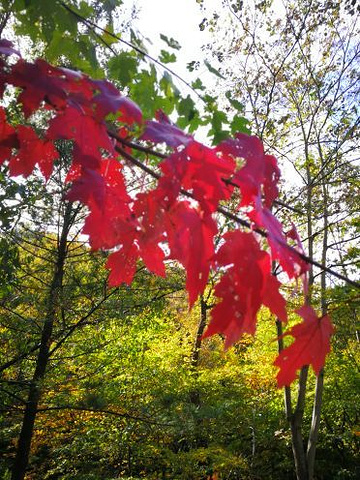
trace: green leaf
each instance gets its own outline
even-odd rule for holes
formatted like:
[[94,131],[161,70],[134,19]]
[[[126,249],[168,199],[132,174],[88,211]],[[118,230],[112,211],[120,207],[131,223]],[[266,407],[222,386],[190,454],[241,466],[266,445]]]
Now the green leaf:
[[[111,45],[118,42],[118,40],[114,35],[114,31],[112,25],[108,25],[105,29],[106,31],[101,35],[101,39],[108,45]],[[121,33],[117,33],[116,35],[117,37],[121,37]]]
[[232,98],[232,93],[231,91],[227,91],[225,94],[225,95],[232,107],[239,111],[239,112],[243,112],[245,107],[244,106],[242,103],[237,100]]
[[178,109],[178,113],[183,116],[189,121],[193,118],[196,112],[195,105],[194,101],[193,101],[189,95],[187,97],[179,102]]
[[110,74],[111,78],[116,80],[120,82],[122,86],[128,85],[133,79],[137,71],[138,63],[137,59],[133,54],[126,52],[122,52],[115,57],[111,57],[107,64]]
[[163,91],[166,95],[171,96],[180,97],[180,92],[174,83],[171,75],[166,71],[165,71],[162,78],[160,82],[160,85]]
[[218,77],[225,80],[225,78],[218,70],[211,66],[211,64],[206,60],[204,60],[204,64],[205,64],[209,71]]
[[160,62],[164,63],[164,64],[177,62],[176,61],[176,57],[174,53],[170,53],[164,50],[161,50],[161,53],[159,58]]
[[181,45],[173,38],[169,38],[165,35],[164,34],[160,34],[160,38],[165,42],[166,42],[169,47],[174,49],[179,50],[181,49]]
[[193,89],[204,90],[205,90],[206,87],[205,87],[202,82],[198,77],[191,85]]
[[223,124],[228,124],[229,122],[225,113],[216,109],[213,112],[210,121],[212,127],[209,134],[213,136],[213,144],[216,144],[225,139],[229,137],[230,132],[223,130]]
[[249,134],[251,134],[251,131],[249,127],[249,120],[244,117],[240,116],[235,116],[232,121],[230,125],[232,135],[238,132]]

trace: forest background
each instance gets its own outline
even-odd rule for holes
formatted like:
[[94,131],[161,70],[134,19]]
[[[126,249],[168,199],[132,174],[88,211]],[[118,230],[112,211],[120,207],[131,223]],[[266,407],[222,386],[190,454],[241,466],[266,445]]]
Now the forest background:
[[[343,282],[319,267],[310,271],[310,301],[321,314],[330,313],[336,330],[326,368],[317,378],[304,367],[299,382],[283,392],[276,387],[274,360],[282,343],[276,340],[282,326],[265,309],[261,311],[256,337],[246,336],[225,352],[221,336],[201,340],[213,301],[213,277],[204,295],[189,314],[184,285],[184,275],[176,263],[169,264],[167,279],[156,278],[139,264],[133,285],[108,288],[104,253],[91,251],[80,233],[85,215],[84,207],[64,201],[66,171],[70,164],[71,150],[66,142],[58,144],[60,158],[46,186],[38,174],[29,176],[26,181],[9,179],[7,163],[1,167],[1,256],[0,367],[1,451],[0,470],[2,478],[55,479],[169,478],[176,479],[226,478],[231,479],[285,478],[354,479],[359,476],[359,358],[358,291],[351,283]],[[359,224],[358,188],[359,58],[357,3],[304,1],[295,6],[284,1],[282,17],[272,13],[271,2],[222,2],[222,9],[210,10],[205,1],[197,2],[204,18],[199,27],[213,34],[213,41],[204,48],[205,62],[189,61],[188,70],[195,78],[186,84],[172,71],[181,46],[175,39],[162,35],[163,48],[158,60],[152,58],[151,45],[131,28],[136,9],[125,15],[123,2],[37,2],[1,2],[1,37],[13,39],[28,59],[42,57],[53,64],[83,71],[96,78],[108,78],[137,102],[148,119],[160,108],[185,130],[208,136],[208,144],[217,143],[240,130],[257,135],[280,162],[285,173],[276,215],[296,222],[310,257],[349,279],[357,281]],[[26,434],[32,446],[27,459],[19,451],[19,435],[24,429],[24,411],[34,384],[39,392],[34,429]],[[49,321],[53,324],[50,349],[41,377],[38,373],[40,344]],[[23,122],[19,108],[10,91],[4,105],[14,125]],[[207,90],[198,74],[203,68],[218,81],[213,92]],[[133,189],[138,192],[150,180],[133,169]],[[290,285],[286,294],[295,308],[301,304],[300,294]],[[49,307],[56,289],[57,308],[49,317]],[[54,264],[61,265],[61,275],[55,279]],[[39,131],[47,119],[37,118]],[[230,219],[223,225],[224,230],[232,227]]]

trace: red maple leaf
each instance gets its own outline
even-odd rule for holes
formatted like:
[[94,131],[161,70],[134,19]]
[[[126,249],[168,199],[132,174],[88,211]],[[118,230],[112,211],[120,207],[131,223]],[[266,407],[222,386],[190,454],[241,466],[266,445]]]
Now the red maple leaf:
[[269,255],[261,249],[253,234],[239,231],[227,232],[223,237],[225,241],[215,256],[215,262],[221,268],[225,267],[225,272],[215,288],[215,295],[222,300],[211,310],[211,321],[204,336],[205,337],[218,333],[224,334],[226,338],[225,343],[225,348],[229,347],[239,339],[243,333],[255,334],[257,314],[262,304],[266,305],[273,313],[279,316],[282,320],[286,321],[285,301],[279,292],[280,283],[271,274],[271,264]]
[[239,161],[245,161],[245,163],[235,174],[231,179],[232,183],[237,185],[240,189],[242,197],[240,206],[245,206],[254,202],[255,197],[260,196],[261,187],[265,165],[264,158],[264,152],[262,142],[256,137],[243,134],[238,134],[235,139],[228,139],[222,142],[217,146],[216,150]]
[[190,141],[183,150],[172,154],[160,164],[163,175],[160,180],[158,190],[163,192],[163,197],[168,199],[170,203],[174,201],[182,189],[184,189],[191,193],[193,198],[197,200],[205,215],[213,213],[217,208],[220,200],[225,200],[230,198],[233,191],[233,187],[224,183],[224,179],[229,178],[234,171],[235,163],[233,159],[227,157],[223,158],[219,156],[215,150],[207,147],[195,141]]
[[142,113],[140,108],[137,104],[127,97],[121,94],[115,86],[106,80],[93,80],[92,83],[98,92],[94,97],[93,100],[96,110],[96,115],[101,121],[110,113],[119,114],[119,121],[123,122],[124,124],[131,125],[135,123],[142,123]]
[[121,164],[116,159],[106,159],[101,161],[101,168],[97,171],[86,168],[73,168],[67,178],[67,181],[73,181],[72,187],[68,193],[67,198],[72,201],[79,200],[86,204],[89,207],[90,213],[85,221],[83,232],[89,236],[89,241],[93,249],[109,249],[121,244],[121,239],[127,239],[129,235],[133,237],[135,232],[138,227],[138,223],[132,214],[130,206],[131,200],[126,190]]
[[167,237],[170,250],[170,257],[179,261],[184,267],[187,273],[186,288],[189,294],[189,302],[191,308],[199,294],[203,293],[208,279],[211,264],[214,253],[213,237],[217,232],[217,225],[211,216],[203,216],[201,212],[191,207],[189,202],[184,201],[175,203],[175,204],[165,217]]
[[107,133],[105,124],[96,120],[93,116],[86,114],[77,108],[70,106],[63,113],[59,114],[50,121],[50,125],[47,134],[48,138],[54,140],[59,138],[64,139],[74,140],[74,162],[93,169],[98,168],[101,162],[102,154],[100,149],[104,149],[113,154],[115,153],[113,145]]
[[110,286],[117,286],[122,283],[131,284],[136,271],[136,263],[139,256],[138,248],[133,242],[129,242],[126,246],[122,246],[118,251],[114,252],[109,256],[105,267],[111,270],[109,277],[108,282]]
[[34,63],[27,62],[21,59],[14,65],[8,78],[8,82],[15,86],[22,88],[23,90],[19,96],[19,100],[22,104],[23,110],[26,117],[30,116],[40,105],[45,99],[52,104],[63,107],[66,105],[66,93],[64,90],[60,71],[42,60],[38,60]]
[[13,43],[11,41],[4,39],[0,39],[0,54],[8,56],[14,54],[15,54],[20,57],[21,57],[21,55],[19,51],[14,49],[13,47]]
[[289,386],[297,376],[297,371],[306,365],[311,365],[317,376],[324,365],[326,356],[330,351],[330,337],[335,332],[330,317],[327,315],[318,318],[314,310],[311,306],[305,305],[296,311],[305,320],[300,324],[296,325],[288,332],[284,335],[292,335],[295,339],[293,343],[288,347],[281,351],[274,363],[280,370],[277,375],[278,387]]
[[159,122],[151,120],[145,122],[145,128],[144,132],[140,138],[140,140],[145,140],[150,141],[154,143],[164,143],[171,147],[175,148],[180,146],[185,145],[192,140],[192,136],[189,135],[176,126],[173,125],[166,122]]
[[66,182],[72,182],[72,186],[67,195],[67,199],[71,201],[80,201],[90,207],[90,198],[94,201],[100,209],[108,212],[121,211],[123,215],[125,210],[129,215],[128,205],[131,199],[127,193],[124,178],[122,172],[122,165],[115,159],[109,158],[101,161],[99,170],[82,167],[77,164],[72,166],[66,178]]
[[240,207],[254,204],[257,198],[262,197],[265,206],[270,207],[278,195],[278,189],[277,184],[280,177],[280,171],[277,165],[277,161],[275,157],[269,155],[265,155],[263,145],[258,137],[239,133],[232,139],[228,139],[220,143],[216,148],[216,152],[221,152],[223,156],[227,156],[245,163],[229,180],[240,188],[241,194],[241,200]]
[[265,164],[264,168],[263,189],[263,202],[266,207],[271,208],[274,201],[278,196],[279,192],[278,185],[280,177],[280,170],[277,163],[277,159],[273,156],[269,155],[265,155],[264,158]]
[[10,158],[12,150],[12,148],[18,148],[18,140],[15,128],[8,124],[6,118],[5,110],[0,106],[0,165],[6,160]]
[[164,222],[164,211],[161,205],[158,201],[158,193],[157,190],[138,194],[133,209],[133,214],[138,219],[139,223],[137,242],[139,247],[140,255],[148,269],[157,275],[165,277],[165,268],[164,263],[165,255],[163,249],[158,245],[165,241]]
[[269,209],[263,206],[259,197],[257,197],[254,210],[253,210],[247,214],[257,227],[265,228],[267,232],[269,247],[270,245],[273,260],[278,260],[280,264],[289,277],[290,278],[297,278],[307,272],[309,268],[308,264],[299,256],[296,250],[288,245],[286,236],[283,232],[283,227],[279,220],[275,217]]
[[22,175],[26,177],[32,173],[37,163],[42,173],[47,180],[50,176],[53,168],[53,161],[59,157],[59,155],[52,142],[41,140],[36,134],[31,127],[20,125],[17,128],[17,134],[19,145],[18,153],[10,158],[9,165],[10,174],[14,176]]

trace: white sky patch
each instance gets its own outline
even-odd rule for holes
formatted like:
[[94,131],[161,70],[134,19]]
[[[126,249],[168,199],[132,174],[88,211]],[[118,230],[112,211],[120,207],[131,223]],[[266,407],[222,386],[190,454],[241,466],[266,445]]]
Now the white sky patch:
[[[134,3],[139,10],[138,18],[133,25],[140,34],[148,40],[147,45],[150,55],[157,57],[162,49],[166,50],[171,53],[175,53],[177,59],[176,63],[167,64],[167,66],[189,83],[199,77],[205,86],[214,85],[216,77],[209,72],[203,61],[205,57],[201,47],[207,42],[211,41],[209,33],[205,31],[201,33],[199,26],[205,15],[201,12],[200,7],[195,0],[136,0]],[[174,50],[168,47],[166,43],[160,39],[160,34],[166,35],[169,38],[175,39],[181,46],[181,50]],[[193,61],[200,61],[200,68],[194,72],[190,72],[187,68],[187,64]],[[209,0],[207,5],[221,8],[221,0]],[[183,86],[178,85],[184,94],[191,94],[191,91],[186,92]]]

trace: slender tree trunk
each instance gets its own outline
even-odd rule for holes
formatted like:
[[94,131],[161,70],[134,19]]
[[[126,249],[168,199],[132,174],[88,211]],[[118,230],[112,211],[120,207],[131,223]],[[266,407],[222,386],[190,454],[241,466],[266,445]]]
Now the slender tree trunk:
[[202,295],[200,301],[200,309],[201,307],[200,316],[200,320],[199,322],[191,357],[191,365],[193,369],[197,368],[199,361],[200,351],[202,339],[203,334],[206,326],[207,320],[207,305]]
[[302,432],[302,426],[305,403],[305,398],[307,381],[308,371],[308,366],[304,366],[301,370],[299,378],[299,382],[297,404],[290,421],[292,438],[292,447],[295,465],[297,480],[308,480],[308,469],[303,437]]
[[[284,403],[286,419],[290,422],[291,422],[292,414],[292,404],[291,391],[290,387],[286,386],[284,388]],[[283,332],[282,323],[278,318],[276,321],[277,332],[278,344],[278,351],[280,355],[281,351],[284,349]]]
[[56,316],[63,278],[65,261],[67,252],[67,239],[71,223],[71,215],[72,209],[71,204],[67,204],[65,208],[64,220],[61,235],[58,244],[56,263],[48,295],[48,305],[43,327],[41,341],[34,374],[30,386],[23,419],[22,427],[20,432],[15,460],[12,473],[12,480],[23,480],[27,469],[31,444],[38,405],[42,394],[42,382],[44,378],[49,358],[49,352],[54,324]]
[[[207,320],[207,305],[202,295],[200,298],[200,319],[197,330],[194,343],[193,349],[191,355],[191,369],[193,373],[197,378],[197,369],[199,362],[201,345],[202,341],[202,336],[206,326]],[[201,400],[200,399],[200,395],[197,390],[193,390],[190,394],[190,400],[196,407],[200,407]]]
[[313,409],[312,416],[312,421],[309,435],[307,453],[307,459],[309,474],[309,480],[313,480],[315,463],[315,457],[318,434],[320,423],[321,408],[322,404],[322,399],[324,380],[324,372],[325,371],[321,370],[316,380],[316,386]]
[[[314,475],[316,447],[318,438],[318,434],[320,425],[320,421],[322,402],[324,383],[324,370],[322,369],[316,380],[316,385],[312,415],[312,419],[307,448],[307,459],[309,475],[309,480],[313,480]],[[322,264],[326,266],[327,260],[328,238],[328,196],[327,187],[324,179],[322,183],[323,203],[323,229],[322,254]],[[321,274],[321,305],[322,315],[327,314],[326,289],[326,273],[324,270]],[[319,150],[322,163],[324,165],[324,160],[321,154],[321,147],[319,144]]]
[[[302,425],[305,402],[306,384],[307,380],[308,368],[307,366],[302,368],[300,374],[297,404],[293,413],[292,406],[291,391],[290,387],[284,387],[284,404],[286,417],[290,424],[292,441],[292,448],[297,480],[308,480],[308,471],[307,460],[305,452],[304,443],[301,429]],[[284,346],[282,335],[283,333],[282,324],[280,320],[276,321],[278,340],[278,349],[279,353],[283,350]]]

